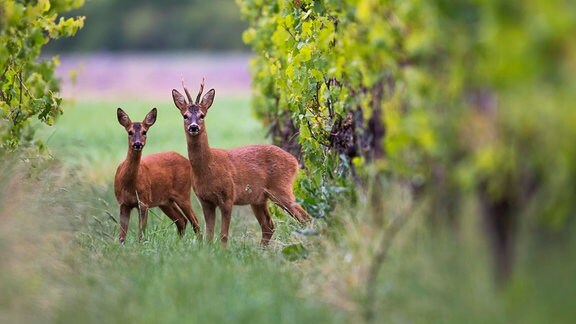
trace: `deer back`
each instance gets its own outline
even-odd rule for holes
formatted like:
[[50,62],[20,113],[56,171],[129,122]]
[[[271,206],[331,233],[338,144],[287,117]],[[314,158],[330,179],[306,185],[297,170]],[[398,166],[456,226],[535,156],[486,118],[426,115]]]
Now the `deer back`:
[[276,192],[278,188],[291,188],[298,168],[297,160],[290,154],[283,150],[273,145],[252,145],[228,150],[231,161],[234,161],[234,172],[233,177],[234,181],[235,201],[238,204],[249,204],[255,201],[261,201],[267,197],[268,193],[272,192]]

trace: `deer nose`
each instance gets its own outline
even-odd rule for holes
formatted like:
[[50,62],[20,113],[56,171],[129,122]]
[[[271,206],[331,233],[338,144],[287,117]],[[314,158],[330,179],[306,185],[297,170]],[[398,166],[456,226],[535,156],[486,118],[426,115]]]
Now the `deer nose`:
[[143,144],[140,142],[136,142],[133,144],[133,148],[137,150],[141,150],[143,148]]
[[191,124],[188,129],[189,131],[189,132],[193,133],[197,133],[199,130],[199,126],[196,124]]

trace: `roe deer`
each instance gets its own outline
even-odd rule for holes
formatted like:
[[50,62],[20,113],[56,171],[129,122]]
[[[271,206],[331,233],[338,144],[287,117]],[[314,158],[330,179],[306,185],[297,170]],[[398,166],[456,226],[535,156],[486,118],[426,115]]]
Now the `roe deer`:
[[221,238],[223,245],[227,244],[232,205],[250,205],[262,231],[261,245],[267,246],[274,232],[274,225],[267,206],[268,198],[281,207],[302,224],[309,222],[310,218],[304,209],[296,203],[292,188],[299,166],[295,157],[275,145],[252,145],[227,150],[210,148],[204,120],[216,94],[214,89],[209,90],[200,101],[204,85],[203,80],[195,102],[193,102],[187,88],[183,85],[188,101],[175,89],[171,90],[174,102],[184,118],[184,125],[186,136],[188,153],[193,175],[193,188],[201,204],[206,224],[206,236],[209,241],[213,240],[216,207],[220,208],[222,218],[221,227]]
[[128,151],[126,159],[117,168],[114,185],[116,198],[120,206],[120,229],[119,242],[124,243],[126,236],[130,217],[130,213],[133,208],[138,208],[139,214],[138,241],[142,239],[142,232],[146,229],[148,208],[158,207],[176,224],[179,236],[183,235],[186,225],[186,218],[190,221],[196,234],[201,234],[198,221],[191,207],[190,199],[191,189],[191,175],[190,164],[187,158],[175,152],[163,152],[142,157],[142,150],[146,142],[146,135],[148,130],[156,121],[157,111],[154,107],[146,116],[143,122],[131,122],[130,117],[119,107],[117,113],[118,122],[126,129],[128,136]]

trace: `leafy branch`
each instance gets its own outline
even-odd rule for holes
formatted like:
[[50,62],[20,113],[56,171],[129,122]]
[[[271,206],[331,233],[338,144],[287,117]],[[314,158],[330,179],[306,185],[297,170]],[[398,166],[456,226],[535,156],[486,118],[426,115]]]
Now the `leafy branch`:
[[0,122],[6,125],[0,125],[0,152],[4,150],[14,150],[23,145],[31,145],[38,142],[33,137],[33,130],[30,126],[30,119],[37,115],[40,121],[50,125],[55,117],[61,112],[60,104],[61,100],[58,96],[59,84],[54,74],[54,70],[57,64],[57,59],[39,60],[42,47],[52,40],[62,37],[71,37],[83,26],[83,17],[64,19],[59,19],[58,14],[81,6],[84,1],[66,1],[51,3],[47,1],[27,2],[9,0],[0,2],[0,18],[3,23],[0,26],[0,43],[7,45],[0,51],[0,69],[2,73],[0,77],[0,106],[5,117]]

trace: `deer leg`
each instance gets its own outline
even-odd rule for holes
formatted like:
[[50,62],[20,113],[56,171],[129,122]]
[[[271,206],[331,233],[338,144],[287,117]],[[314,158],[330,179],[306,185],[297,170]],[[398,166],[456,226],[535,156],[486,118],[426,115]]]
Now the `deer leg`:
[[148,207],[143,204],[140,204],[139,209],[139,214],[140,216],[139,221],[138,238],[138,242],[140,242],[147,225],[148,209]]
[[229,233],[229,227],[231,219],[232,203],[231,201],[229,204],[221,205],[220,207],[222,220],[221,223],[221,236],[220,234],[222,244],[225,246],[227,245]]
[[164,206],[159,206],[160,208],[173,222],[176,225],[178,234],[181,238],[184,234],[184,233],[186,225],[186,220],[176,208],[170,205],[162,205]]
[[206,240],[210,242],[214,241],[213,240],[215,223],[215,213],[216,205],[213,204],[209,202],[201,200],[201,204],[205,221],[206,231]]
[[265,202],[264,204],[255,204],[251,205],[253,211],[260,225],[262,232],[261,246],[267,246],[274,232],[274,225],[267,206]]
[[189,200],[188,199],[184,199],[179,201],[175,201],[174,204],[178,206],[182,212],[190,222],[192,224],[194,232],[195,232],[197,236],[201,236],[201,232],[198,220],[191,206],[191,204]]
[[124,243],[128,229],[129,222],[130,218],[130,214],[131,208],[127,207],[127,206],[122,204],[120,207],[120,228],[119,241],[120,243]]

